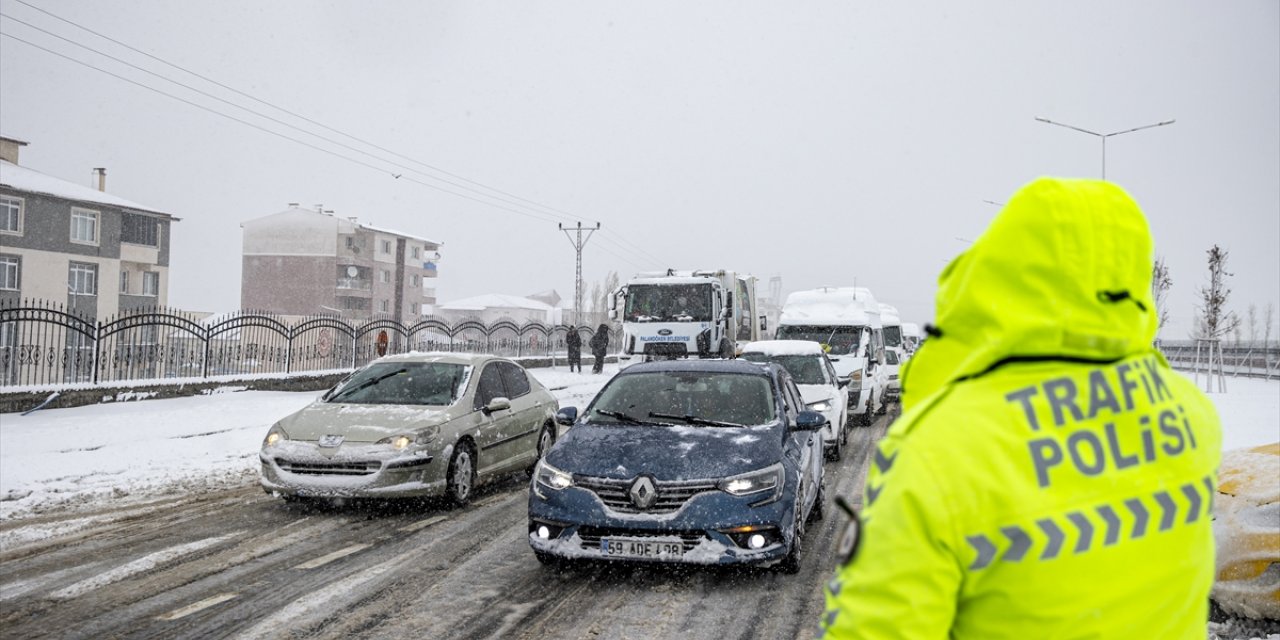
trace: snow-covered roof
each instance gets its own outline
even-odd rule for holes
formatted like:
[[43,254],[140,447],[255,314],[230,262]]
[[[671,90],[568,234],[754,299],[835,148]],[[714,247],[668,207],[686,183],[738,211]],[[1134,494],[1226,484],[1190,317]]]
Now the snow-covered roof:
[[743,353],[759,353],[769,356],[818,355],[825,353],[822,347],[818,342],[802,340],[767,340],[751,342],[745,345],[742,349]]
[[628,285],[653,285],[657,284],[666,285],[685,285],[704,284],[719,280],[719,278],[710,276],[700,277],[674,276],[655,276],[653,277],[640,277],[634,278],[627,282]]
[[438,309],[476,311],[492,308],[511,308],[547,311],[552,310],[551,306],[539,301],[518,296],[499,294],[487,294],[479,296],[471,297],[437,305]]
[[383,228],[361,223],[357,223],[360,227],[371,231],[390,234],[441,246],[443,243],[420,236],[410,234],[399,231]]
[[891,305],[883,303],[878,304],[883,324],[887,326],[900,325],[901,322],[897,308]]
[[858,299],[859,290],[851,287],[826,287],[826,288],[793,292],[787,296],[780,318],[781,324],[801,324],[825,326],[859,325],[864,326],[872,323],[863,302]]
[[81,202],[105,204],[132,210],[169,215],[168,213],[121,198],[95,189],[58,178],[0,159],[0,184],[16,190],[53,196]]
[[919,326],[917,323],[905,322],[901,325],[903,334],[906,336],[919,337],[923,335]]

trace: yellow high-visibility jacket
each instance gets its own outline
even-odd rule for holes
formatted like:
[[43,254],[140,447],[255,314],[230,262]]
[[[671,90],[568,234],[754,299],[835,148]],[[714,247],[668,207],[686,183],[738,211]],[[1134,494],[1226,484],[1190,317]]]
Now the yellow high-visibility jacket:
[[936,301],[936,331],[907,363],[903,375],[903,412],[874,452],[866,482],[859,548],[827,586],[826,610],[820,625],[825,638],[1204,638],[1214,568],[1211,505],[1221,444],[1220,425],[1212,404],[1151,346],[1158,323],[1151,292],[1153,244],[1142,212],[1123,190],[1103,181],[1039,179],[1020,190],[976,243],[941,273]]

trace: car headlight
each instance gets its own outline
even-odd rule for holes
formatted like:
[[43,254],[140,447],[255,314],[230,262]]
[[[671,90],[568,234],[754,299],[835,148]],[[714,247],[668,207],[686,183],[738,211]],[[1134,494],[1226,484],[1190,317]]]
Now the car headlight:
[[721,490],[732,495],[741,496],[756,494],[762,494],[762,500],[752,504],[751,506],[759,506],[776,500],[781,496],[784,477],[781,462],[763,469],[723,479],[717,483],[717,487]]
[[852,372],[849,377],[850,383],[849,388],[853,390],[860,390],[863,378],[863,371],[859,369]]
[[282,441],[285,441],[289,439],[287,435],[281,427],[277,424],[271,427],[263,442],[263,447],[270,447],[275,445]]
[[535,481],[537,485],[558,491],[573,485],[573,479],[571,474],[558,469],[543,461],[538,462],[535,472]]
[[408,435],[398,435],[378,440],[376,444],[390,445],[397,450],[402,450],[408,447],[415,439]]
[[830,401],[825,400],[807,404],[808,409],[813,411],[820,412],[824,412],[828,411],[831,407]]

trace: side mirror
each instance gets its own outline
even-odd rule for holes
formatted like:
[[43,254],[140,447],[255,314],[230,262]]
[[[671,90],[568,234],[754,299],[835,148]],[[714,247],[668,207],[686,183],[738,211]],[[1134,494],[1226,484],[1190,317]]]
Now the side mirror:
[[555,419],[558,424],[562,426],[571,426],[576,422],[578,415],[578,409],[575,407],[566,407],[560,409],[556,414]]
[[616,309],[609,309],[608,312],[608,318],[611,320],[617,320],[617,313]]
[[768,331],[768,325],[767,316],[762,315],[759,317],[760,321],[760,331]]
[[495,397],[482,409],[486,414],[498,411],[510,409],[511,405],[510,400],[504,397]]
[[821,413],[806,410],[799,412],[793,426],[793,430],[798,431],[815,431],[820,429],[826,424],[827,420]]
[[608,310],[612,312],[616,310],[617,306],[617,296],[615,292],[611,292],[608,296],[607,301],[607,306]]
[[839,378],[838,383],[839,388],[845,388],[850,384],[850,380],[846,379],[840,379]]

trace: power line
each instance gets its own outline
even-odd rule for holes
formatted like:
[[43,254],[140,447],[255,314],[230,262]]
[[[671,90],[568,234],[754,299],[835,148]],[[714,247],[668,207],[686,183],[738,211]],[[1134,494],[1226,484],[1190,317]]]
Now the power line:
[[[156,61],[261,104],[383,152],[448,176],[550,212],[540,214],[570,220],[578,219],[573,214],[502,190],[448,171],[436,166],[399,153],[257,97],[207,76],[191,70],[92,29],[23,0],[14,0],[19,3],[55,19]],[[197,92],[204,93],[187,85],[146,70],[52,33],[44,32],[123,63]],[[662,264],[662,260],[620,237],[613,245],[625,249],[629,244],[631,253]],[[341,146],[346,146],[316,134],[281,122],[292,128]],[[414,170],[423,175],[477,193],[481,192]],[[227,101],[233,106],[268,119],[279,122],[265,115]],[[351,147],[346,147],[370,157],[393,164],[385,159]],[[482,195],[518,206],[523,206],[482,192]],[[5,16],[33,28],[44,30],[10,16]]]

